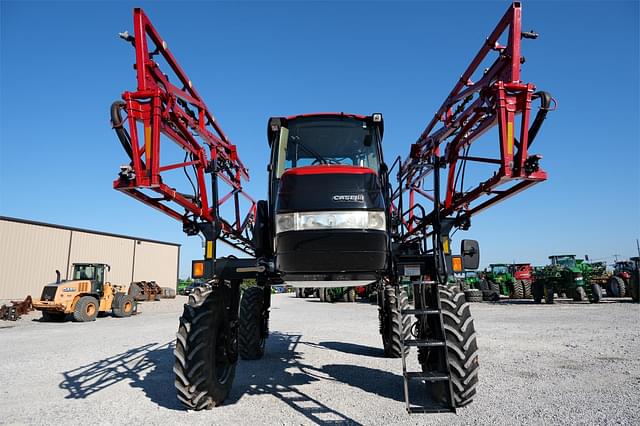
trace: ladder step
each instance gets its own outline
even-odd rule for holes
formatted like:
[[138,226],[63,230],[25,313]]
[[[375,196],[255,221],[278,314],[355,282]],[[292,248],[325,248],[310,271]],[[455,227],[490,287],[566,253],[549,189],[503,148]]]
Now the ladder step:
[[429,339],[420,340],[416,339],[413,339],[409,340],[404,340],[403,342],[405,346],[422,347],[442,347],[446,346],[444,341]]
[[443,373],[429,372],[405,372],[405,376],[409,379],[418,379],[428,381],[447,381],[450,379],[448,375]]
[[403,315],[414,315],[425,314],[430,315],[439,314],[441,310],[435,309],[406,309],[401,311],[402,316]]

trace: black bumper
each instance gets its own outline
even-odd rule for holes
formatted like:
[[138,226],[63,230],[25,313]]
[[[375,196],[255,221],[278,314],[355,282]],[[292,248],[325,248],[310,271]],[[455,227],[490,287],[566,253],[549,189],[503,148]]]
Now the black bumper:
[[385,269],[387,260],[387,236],[385,232],[360,230],[315,230],[313,231],[293,231],[280,234],[276,236],[276,266],[279,271],[286,273],[332,273],[355,272],[373,272]]

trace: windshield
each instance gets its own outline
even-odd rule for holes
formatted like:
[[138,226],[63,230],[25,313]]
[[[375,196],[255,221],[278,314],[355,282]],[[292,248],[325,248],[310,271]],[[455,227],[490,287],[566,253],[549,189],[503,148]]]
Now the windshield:
[[277,155],[277,176],[280,177],[285,170],[301,166],[337,164],[354,166],[367,167],[377,171],[379,167],[379,159],[374,128],[365,121],[351,117],[341,116],[316,117],[303,117],[292,120],[281,131]]
[[573,268],[576,266],[576,262],[575,257],[571,256],[563,256],[559,257],[555,257],[554,260],[553,264],[569,268]]
[[73,278],[75,280],[92,280],[96,279],[96,267],[92,265],[75,265],[74,269]]
[[505,265],[495,265],[491,267],[493,273],[496,274],[504,274],[508,273],[508,267]]

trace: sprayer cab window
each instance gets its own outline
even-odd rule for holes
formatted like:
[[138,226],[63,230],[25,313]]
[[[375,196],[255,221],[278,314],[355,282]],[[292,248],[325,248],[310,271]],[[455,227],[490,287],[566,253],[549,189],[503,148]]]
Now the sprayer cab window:
[[365,167],[378,171],[379,167],[379,159],[378,148],[375,142],[376,134],[375,129],[365,121],[349,117],[302,117],[289,122],[287,128],[283,128],[285,137],[280,138],[278,169],[278,176],[288,169],[297,167],[315,165],[334,165],[338,164]]

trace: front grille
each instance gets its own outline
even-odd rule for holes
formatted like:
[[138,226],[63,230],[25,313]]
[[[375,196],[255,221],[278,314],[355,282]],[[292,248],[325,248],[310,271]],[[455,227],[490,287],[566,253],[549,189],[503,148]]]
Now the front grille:
[[55,298],[56,292],[58,287],[56,286],[45,286],[43,290],[43,291],[41,299],[43,301],[53,301]]

